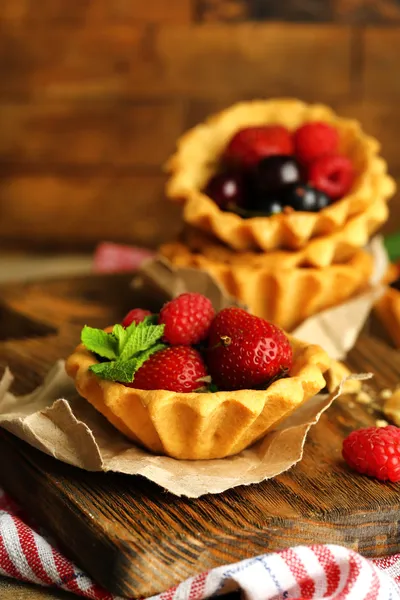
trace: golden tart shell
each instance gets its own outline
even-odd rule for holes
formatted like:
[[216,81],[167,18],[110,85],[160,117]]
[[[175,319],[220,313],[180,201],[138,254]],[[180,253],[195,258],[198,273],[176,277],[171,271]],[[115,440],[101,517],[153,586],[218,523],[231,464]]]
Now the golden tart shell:
[[292,330],[307,318],[321,311],[337,305],[353,296],[367,286],[373,271],[374,258],[367,252],[359,250],[346,262],[319,268],[290,265],[290,261],[286,264],[281,252],[261,253],[237,253],[221,246],[221,253],[218,257],[218,246],[214,244],[209,251],[205,248],[200,252],[193,251],[186,245],[180,242],[162,245],[159,250],[161,256],[165,258],[175,267],[196,268],[208,272],[221,284],[228,294],[246,305],[251,313],[271,321],[288,331]]
[[[384,293],[378,301],[374,304],[374,309],[385,328],[395,344],[397,348],[400,348],[400,291],[388,286]],[[389,284],[397,280],[400,276],[400,264],[390,263],[382,282]]]
[[[236,250],[257,249],[266,251],[279,248],[294,249],[303,248],[313,237],[329,234],[339,229],[353,216],[363,212],[377,200],[388,200],[395,192],[395,182],[387,173],[387,164],[379,155],[379,142],[363,133],[358,121],[340,118],[329,107],[318,104],[310,105],[294,99],[275,99],[239,103],[209,118],[183,135],[177,142],[177,151],[168,161],[166,168],[170,175],[166,188],[166,194],[170,199],[184,204],[183,218],[185,222],[210,233]],[[340,151],[351,158],[358,175],[350,193],[317,213],[295,211],[271,216],[245,219],[231,212],[224,212],[202,191],[210,178],[216,171],[221,154],[234,133],[247,126],[274,123],[283,125],[293,130],[302,124],[314,120],[322,120],[336,127],[340,136]]]
[[359,249],[367,245],[371,237],[381,226],[387,220],[389,212],[387,202],[378,199],[361,214],[351,217],[341,229],[333,233],[310,240],[306,246],[298,250],[277,250],[268,252],[250,251],[233,252],[230,247],[221,243],[214,237],[193,227],[187,226],[181,235],[181,241],[187,245],[192,251],[203,253],[210,258],[226,261],[237,264],[246,264],[250,259],[252,264],[260,263],[265,266],[268,262],[272,264],[278,264],[282,267],[308,266],[325,267],[335,263],[343,262],[351,258]]
[[324,373],[330,367],[330,359],[319,346],[306,344],[292,338],[293,364],[289,377],[275,381],[265,390],[242,390],[230,392],[202,393],[178,393],[161,390],[144,391],[131,388],[118,383],[102,380],[88,370],[97,360],[80,344],[66,362],[66,372],[74,379],[77,391],[119,430],[134,442],[156,454],[166,455],[174,458],[191,460],[223,458],[238,453],[258,440],[305,401],[319,392],[325,385]]

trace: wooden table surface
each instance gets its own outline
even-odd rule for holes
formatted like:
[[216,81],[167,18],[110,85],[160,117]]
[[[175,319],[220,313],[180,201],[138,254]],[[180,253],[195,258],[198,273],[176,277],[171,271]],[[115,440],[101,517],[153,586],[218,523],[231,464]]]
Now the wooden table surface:
[[71,600],[74,598],[78,598],[75,595],[57,590],[50,590],[36,586],[22,583],[9,579],[1,577],[0,580],[0,596],[1,600]]

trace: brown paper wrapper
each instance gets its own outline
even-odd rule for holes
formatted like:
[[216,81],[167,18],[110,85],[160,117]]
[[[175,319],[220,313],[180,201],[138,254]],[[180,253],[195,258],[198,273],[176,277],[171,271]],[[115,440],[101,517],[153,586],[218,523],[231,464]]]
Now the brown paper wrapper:
[[176,268],[169,261],[162,257],[158,257],[149,259],[143,263],[138,273],[131,282],[134,289],[145,289],[150,295],[154,294],[161,302],[165,302],[185,292],[198,292],[208,297],[211,301],[216,312],[230,306],[247,307],[234,298],[227,295],[220,284],[207,272],[191,268]]
[[[333,394],[315,396],[306,402],[275,429],[254,445],[235,456],[217,460],[193,461],[178,460],[163,456],[156,456],[136,446],[121,434],[87,402],[78,396],[72,381],[65,373],[63,361],[58,361],[49,373],[42,386],[29,395],[17,397],[8,391],[14,377],[7,369],[0,383],[0,426],[42,451],[64,462],[89,471],[113,471],[133,475],[140,475],[154,482],[175,495],[196,498],[209,493],[220,493],[236,486],[254,484],[273,477],[287,470],[301,460],[305,441],[308,431],[341,392],[344,379]],[[370,374],[350,376],[355,379],[368,379]]]

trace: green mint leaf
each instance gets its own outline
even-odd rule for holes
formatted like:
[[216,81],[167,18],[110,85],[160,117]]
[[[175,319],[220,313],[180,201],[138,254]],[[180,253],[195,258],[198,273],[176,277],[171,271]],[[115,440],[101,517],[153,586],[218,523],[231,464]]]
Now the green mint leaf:
[[129,383],[133,381],[134,373],[136,369],[136,359],[125,361],[114,361],[96,364],[90,366],[90,370],[103,379],[125,383]]
[[126,330],[128,336],[120,353],[120,358],[124,360],[128,360],[140,352],[147,350],[161,339],[164,331],[164,325],[152,325],[145,322],[142,322],[137,325],[133,322]]
[[129,328],[125,329],[122,325],[118,324],[116,324],[113,328],[112,334],[114,337],[116,341],[117,345],[117,355],[120,356],[124,348],[129,336]]
[[81,333],[81,341],[89,351],[94,353],[103,358],[112,359],[116,359],[118,350],[115,338],[111,335],[103,331],[103,330],[85,326]]

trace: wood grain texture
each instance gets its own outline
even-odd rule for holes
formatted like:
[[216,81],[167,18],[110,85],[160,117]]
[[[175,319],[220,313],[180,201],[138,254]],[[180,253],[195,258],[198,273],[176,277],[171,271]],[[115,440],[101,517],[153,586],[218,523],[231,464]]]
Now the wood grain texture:
[[197,0],[196,13],[198,20],[204,22],[210,22],[221,21],[230,23],[248,20],[250,19],[250,3],[245,0]]
[[[0,26],[0,72],[8,70],[9,76],[0,80],[0,97],[43,98],[52,99],[71,98],[123,98],[176,95],[191,95],[210,98],[234,92],[238,97],[264,94],[267,85],[269,95],[302,95],[306,92],[306,98],[334,98],[349,92],[350,78],[349,66],[350,34],[347,30],[333,26],[322,26],[316,29],[305,25],[255,24],[241,24],[228,29],[221,25],[184,27],[166,25],[154,31],[131,25],[110,26],[106,28],[64,26],[50,29],[43,24],[32,29]],[[314,62],[316,53],[321,57],[321,61]],[[293,77],[293,73],[301,73],[301,78]],[[313,60],[313,69],[308,68]]]
[[10,102],[0,105],[0,163],[6,164],[31,165],[46,166],[49,173],[55,165],[94,165],[99,172],[103,165],[121,165],[137,167],[157,167],[157,172],[174,149],[176,140],[182,132],[185,115],[185,101],[162,101],[132,102],[101,100],[94,102],[89,100],[75,101],[65,100],[52,102],[14,103]]
[[59,590],[50,589],[18,582],[13,580],[0,577],[0,596],[2,600],[76,600],[76,595],[67,593]]
[[206,21],[222,21],[229,22],[241,20],[259,20],[263,21],[274,20],[312,22],[340,22],[354,24],[364,24],[391,23],[400,21],[400,4],[398,0],[381,0],[377,2],[373,0],[290,0],[283,2],[277,2],[273,0],[198,0],[198,11],[200,18]]
[[376,102],[384,103],[389,100],[393,107],[399,101],[400,95],[400,79],[398,76],[398,58],[400,51],[400,28],[389,29],[375,28],[367,28],[364,34],[365,59],[364,78],[364,84],[363,91],[366,97]]
[[137,78],[146,80],[154,71],[143,54],[145,30],[137,24],[109,26],[105,28],[67,25],[60,27],[49,27],[44,21],[33,27],[26,25],[11,27],[0,21],[0,71],[7,71],[8,77],[0,82],[0,98],[34,98],[39,97],[56,98],[125,96]]
[[97,0],[93,3],[89,0],[41,0],[40,8],[35,0],[2,0],[1,20],[32,23],[45,22],[53,25],[59,23],[70,23],[78,25],[87,24],[95,26],[131,22],[155,23],[159,22],[180,23],[189,23],[192,18],[192,0],[151,0],[151,2],[144,2],[140,0]]
[[[336,108],[344,104],[344,113],[356,117],[382,141],[384,154],[395,177],[400,175],[397,141],[400,135],[398,57],[400,50],[400,0],[331,0],[290,0],[280,3],[266,0],[116,0],[41,0],[3,0],[0,10],[0,175],[7,174],[6,182],[0,185],[0,211],[12,196],[16,208],[6,210],[0,222],[0,245],[28,244],[26,222],[33,218],[32,244],[50,248],[57,242],[58,248],[89,247],[104,237],[128,241],[125,222],[120,229],[112,216],[110,230],[98,225],[100,217],[86,223],[85,228],[71,238],[71,226],[94,206],[87,197],[98,194],[97,183],[112,166],[133,177],[155,174],[157,182],[161,180],[162,165],[185,128],[202,120],[215,109],[242,100],[275,96],[295,96],[308,101],[322,101]],[[81,204],[60,205],[57,198],[66,198],[75,187],[74,174],[86,177],[85,194],[78,192]],[[154,233],[149,212],[143,232],[135,231],[133,238],[152,246],[160,236]],[[36,218],[27,208],[28,200],[20,195],[34,174],[32,192],[38,209]],[[156,182],[150,206],[159,208],[161,216],[166,209]],[[396,199],[388,231],[399,227]],[[50,182],[55,182],[55,204],[48,213]],[[138,205],[150,186],[138,184]],[[57,235],[51,232],[58,209]],[[382,22],[393,27],[378,28]],[[166,232],[171,231],[167,216]]]
[[[302,95],[305,99],[332,98],[349,93],[350,85],[349,57],[350,51],[350,31],[332,26],[310,27],[306,25],[285,25],[272,23],[268,24],[249,24],[225,26],[216,24],[191,28],[163,27],[155,41],[155,53],[160,65],[160,77],[146,88],[155,93],[160,85],[164,91],[210,99],[235,94],[237,98],[264,96],[282,95]],[[312,72],[307,68],[317,53],[324,59],[315,63]],[[293,73],[301,73],[301,78],[293,77]]]
[[[188,576],[212,567],[299,543],[333,542],[357,549],[366,556],[384,555],[400,550],[398,535],[400,504],[397,485],[380,483],[353,473],[344,465],[340,452],[343,437],[354,428],[373,424],[379,413],[370,414],[364,406],[350,403],[348,397],[341,397],[324,415],[308,436],[303,460],[294,468],[271,481],[193,500],[174,497],[144,479],[113,474],[87,473],[63,464],[28,447],[8,434],[0,435],[0,451],[8,454],[9,460],[0,462],[0,484],[4,485],[21,501],[27,503],[32,514],[47,526],[60,542],[65,551],[96,579],[115,593],[138,596],[158,593]],[[145,300],[128,291],[129,275],[67,279],[41,283],[9,285],[1,289],[1,297],[12,309],[57,328],[59,335],[43,338],[0,342],[0,366],[8,363],[16,375],[14,391],[21,394],[32,390],[53,362],[74,349],[82,322],[99,327],[119,320],[129,307]],[[371,370],[377,373],[373,384],[377,389],[396,385],[400,375],[400,355],[378,339],[364,334],[349,355],[349,364],[356,370]],[[26,487],[34,488],[41,502],[27,501]]]
[[374,0],[333,0],[334,11],[333,14],[335,20],[351,24],[359,24],[363,25],[368,24],[372,25],[380,23],[391,24],[400,22],[400,4],[399,0],[380,0],[377,2]]
[[0,182],[0,235],[3,245],[18,237],[20,245],[43,245],[44,239],[50,248],[57,246],[61,234],[64,247],[74,248],[94,245],[99,240],[103,239],[154,246],[176,234],[181,226],[178,208],[166,201],[163,195],[164,178],[156,174],[131,175],[105,166],[100,174],[90,174],[69,172],[50,175],[35,173],[28,176],[3,175]]

